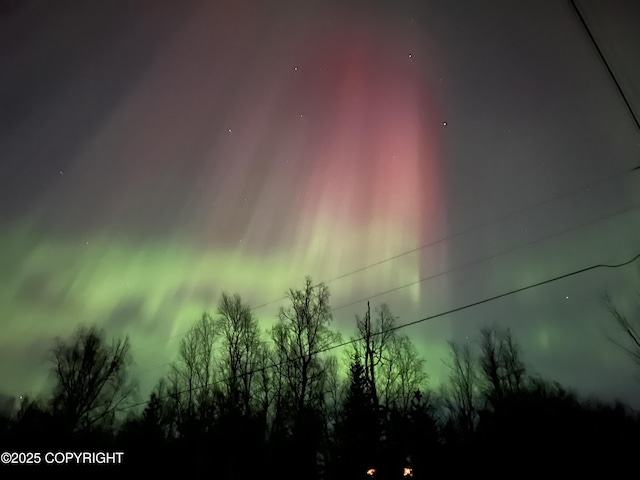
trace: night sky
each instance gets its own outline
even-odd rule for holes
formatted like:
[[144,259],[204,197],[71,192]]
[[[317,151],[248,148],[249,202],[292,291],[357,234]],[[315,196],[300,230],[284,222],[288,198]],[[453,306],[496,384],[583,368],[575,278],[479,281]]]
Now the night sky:
[[[47,351],[55,336],[68,336],[79,324],[98,324],[111,335],[129,334],[144,394],[174,358],[180,337],[205,310],[214,312],[221,292],[236,292],[252,305],[264,329],[272,324],[287,289],[302,287],[306,274],[330,286],[336,328],[347,337],[354,331],[354,316],[385,301],[403,324],[596,264],[625,262],[640,252],[640,170],[640,131],[569,1],[187,1],[1,1],[0,9],[0,393],[37,393],[45,384]],[[594,270],[404,329],[424,354],[433,388],[446,378],[447,340],[474,341],[481,325],[510,326],[532,371],[603,399],[618,397],[640,408],[640,371],[606,336],[622,339],[600,304],[605,291],[628,313],[638,312],[639,262],[623,268]],[[640,115],[640,3],[633,1],[581,1],[576,2],[635,113]]]

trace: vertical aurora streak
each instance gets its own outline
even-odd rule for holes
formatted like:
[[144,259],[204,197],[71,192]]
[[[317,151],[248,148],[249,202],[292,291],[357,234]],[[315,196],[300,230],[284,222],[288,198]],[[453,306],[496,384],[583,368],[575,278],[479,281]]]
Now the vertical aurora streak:
[[[331,284],[334,306],[418,280],[422,269],[419,252],[349,275],[353,271],[418,247],[432,236],[442,218],[434,127],[424,96],[427,62],[416,63],[414,50],[422,36],[405,32],[408,17],[390,22],[376,14],[362,17],[350,12],[299,11],[290,16],[277,12],[248,12],[235,5],[202,4],[156,48],[145,67],[110,106],[89,134],[70,140],[75,152],[63,166],[51,165],[52,179],[8,241],[21,261],[3,312],[8,317],[21,310],[20,302],[32,298],[31,314],[22,313],[22,325],[40,326],[41,342],[86,320],[143,337],[168,338],[182,333],[203,310],[212,310],[222,290],[238,292],[254,305],[277,299],[308,275],[320,282],[348,274]],[[420,300],[420,283],[399,292],[416,306]],[[338,329],[351,333],[353,315],[338,316]],[[278,308],[275,304],[270,312],[258,312],[267,326]],[[265,24],[263,15],[274,17]]]

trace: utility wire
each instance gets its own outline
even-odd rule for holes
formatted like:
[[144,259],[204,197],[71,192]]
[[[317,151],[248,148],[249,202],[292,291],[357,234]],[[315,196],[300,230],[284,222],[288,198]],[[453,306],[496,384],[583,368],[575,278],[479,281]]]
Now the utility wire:
[[[584,18],[576,4],[575,0],[569,0],[581,24],[585,30],[591,42],[605,66],[606,70],[613,81],[631,116],[639,133],[640,133],[640,123],[629,101],[605,57],[587,24]],[[639,165],[633,169],[640,169],[640,165]]]
[[613,217],[627,213],[636,209],[640,208],[640,204],[634,204],[611,214],[586,222],[580,224],[576,226],[562,230],[519,246],[513,247],[507,250],[484,257],[435,274],[430,275],[409,283],[380,292],[362,299],[335,307],[332,312],[369,300],[373,298],[388,294],[423,282],[429,280],[475,265],[506,255],[515,251],[523,249],[561,235],[595,224]]
[[[561,275],[515,289],[455,308],[448,310],[378,332],[373,333],[372,336],[382,335],[383,334],[400,330],[404,328],[435,319],[497,300],[518,293],[545,285],[590,271],[603,268],[614,269],[620,268],[631,264],[640,258],[640,252],[632,258],[619,264],[596,264]],[[158,400],[162,400],[198,390],[211,387],[217,384],[237,378],[239,376],[232,376],[222,379],[199,386],[186,389],[159,397]],[[328,352],[336,349],[351,345],[364,339],[364,337],[358,337],[311,352],[311,355],[315,355]],[[272,368],[277,368],[297,360],[303,359],[305,357],[296,357],[282,362],[267,365],[253,370],[243,375],[252,375],[266,370]],[[115,409],[115,411],[121,411],[149,404],[149,400],[141,402]]]
[[[398,291],[421,283],[430,280],[461,270],[465,268],[485,262],[531,246],[565,234],[600,222],[629,212],[640,208],[640,204],[634,204],[608,215],[575,226],[546,236],[522,245],[517,246],[504,251],[475,260],[434,274],[423,277],[415,281],[385,290],[355,301],[340,305],[331,309],[331,314],[342,309],[365,302],[374,298]],[[172,362],[167,363],[146,369],[137,373],[144,373],[172,365]],[[218,347],[214,351],[219,351],[222,347]]]
[[[347,277],[385,263],[436,245],[450,241],[455,238],[472,232],[493,224],[499,223],[503,221],[544,205],[550,204],[567,197],[572,196],[595,187],[625,176],[636,170],[640,170],[639,166],[630,171],[626,170],[601,180],[547,199],[519,210],[511,212],[507,214],[482,223],[477,224],[448,236],[433,241],[410,250],[405,251],[392,256],[343,274],[321,283],[327,284]],[[281,301],[287,300],[287,295],[276,299],[251,307],[252,312]],[[161,341],[146,346],[162,343],[187,334],[188,330],[175,334]],[[433,277],[428,277],[406,286],[413,285],[427,279]],[[353,304],[349,304],[337,308],[343,308]],[[449,272],[443,272],[435,276],[438,276]],[[136,351],[145,348],[140,346]],[[384,292],[374,296],[378,296],[388,292]],[[314,286],[317,287],[320,283]]]

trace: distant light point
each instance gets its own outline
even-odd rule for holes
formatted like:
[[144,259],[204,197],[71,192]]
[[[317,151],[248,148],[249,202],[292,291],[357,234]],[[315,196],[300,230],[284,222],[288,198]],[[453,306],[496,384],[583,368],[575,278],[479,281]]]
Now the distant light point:
[[564,297],[567,299],[569,299],[569,296]]
[[58,175],[64,175],[64,173],[61,169],[58,173],[60,174]]
[[227,132],[232,133],[232,130],[230,129],[227,130],[229,131]]
[[412,58],[412,54],[410,54],[412,53],[408,54],[408,58]]
[[447,122],[443,122],[443,126],[447,126]]
[[294,66],[294,71],[298,71],[298,67],[296,66]]

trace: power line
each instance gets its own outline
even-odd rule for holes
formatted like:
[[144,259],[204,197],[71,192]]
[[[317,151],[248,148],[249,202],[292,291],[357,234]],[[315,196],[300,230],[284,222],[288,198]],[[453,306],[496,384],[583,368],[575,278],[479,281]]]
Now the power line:
[[[561,275],[549,278],[545,280],[531,284],[496,295],[489,297],[432,315],[378,332],[373,333],[372,336],[381,335],[385,333],[397,331],[407,327],[442,317],[497,300],[518,293],[545,285],[590,271],[603,268],[615,269],[629,265],[640,259],[640,252],[630,259],[618,264],[606,264],[602,263],[593,265]],[[176,395],[180,395],[202,389],[211,387],[217,384],[237,378],[239,376],[232,376],[203,385],[190,388],[177,392],[159,397],[157,398],[160,400],[168,399]],[[359,337],[320,349],[311,353],[311,355],[316,355],[327,352],[353,344],[364,339],[364,337]],[[293,361],[302,359],[304,357],[296,357],[279,363],[275,363],[258,368],[246,373],[245,375],[258,373],[270,368],[277,368]],[[149,404],[149,400],[148,400],[116,409],[116,411],[122,411]]]
[[[575,0],[569,0],[581,24],[585,30],[591,42],[603,63],[609,75],[613,81],[631,116],[639,133],[640,133],[640,123],[629,101],[605,57],[587,24],[584,18],[576,4]],[[639,164],[636,168],[640,168]]]
[[[455,238],[465,235],[490,225],[498,223],[544,205],[550,204],[567,197],[572,196],[595,187],[625,176],[634,171],[639,169],[640,167],[630,170],[626,170],[606,178],[567,192],[554,196],[542,201],[485,222],[477,224],[462,230],[460,230],[453,234],[433,241],[410,250],[405,251],[379,261],[340,275],[331,279],[321,283],[327,284],[347,277],[385,263],[439,244],[450,241]],[[284,296],[277,299],[273,300],[251,307],[252,311],[286,300],[288,296]],[[187,334],[189,330],[184,331],[173,335],[159,342],[155,342],[151,345],[162,343]],[[433,277],[426,277],[405,286],[411,286]],[[377,296],[397,290],[398,288],[393,290],[374,295]],[[336,308],[342,308],[352,305],[352,303]],[[438,276],[449,272],[441,272]],[[462,268],[464,265],[456,268]],[[135,350],[140,350],[142,347]]]
[[[476,225],[458,231],[454,234],[438,239],[410,250],[405,251],[379,261],[340,275],[329,280],[321,282],[327,284],[385,263],[436,245],[442,243],[447,242],[455,238],[469,233],[492,224],[501,222],[505,220],[533,209],[556,201],[592,188],[626,175],[640,167],[636,167],[630,171],[626,170],[604,179],[568,192],[550,198],[524,208]],[[281,297],[281,298],[255,306],[253,309],[257,309],[287,299],[287,297]]]
[[558,236],[595,224],[613,217],[627,213],[636,209],[640,208],[640,204],[635,204],[617,211],[613,213],[578,225],[546,236],[492,255],[487,256],[432,275],[427,276],[406,284],[372,295],[360,300],[341,305],[341,306],[333,308],[331,312],[344,308],[369,300],[373,298],[397,291],[453,272],[503,256],[518,250],[523,249]]
[[[345,304],[340,305],[331,309],[331,314],[342,309],[365,302],[374,298],[389,294],[421,283],[425,281],[430,280],[461,270],[470,266],[479,264],[506,255],[515,251],[527,248],[531,246],[582,228],[595,224],[640,208],[640,204],[634,204],[608,215],[562,230],[519,246],[513,247],[507,250],[477,259],[449,269],[430,275],[421,278],[415,281],[392,288]],[[143,373],[171,365],[171,362],[154,367],[151,367],[137,373]],[[214,350],[216,351],[221,350],[222,346]]]
[[391,331],[410,326],[440,317],[449,314],[454,313],[499,299],[534,288],[577,275],[593,270],[601,268],[612,268],[610,269],[620,268],[631,264],[640,258],[640,253],[629,260],[618,264],[597,264],[577,270],[539,282],[516,289],[469,304],[460,307],[404,324],[400,326],[389,329]]

